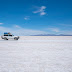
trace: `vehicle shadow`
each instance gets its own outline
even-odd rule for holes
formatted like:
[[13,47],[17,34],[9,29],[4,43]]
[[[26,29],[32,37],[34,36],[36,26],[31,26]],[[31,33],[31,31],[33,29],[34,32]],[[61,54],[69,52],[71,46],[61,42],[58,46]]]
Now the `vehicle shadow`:
[[8,39],[10,40],[0,40],[0,42],[3,41],[17,41],[19,40],[14,40]]

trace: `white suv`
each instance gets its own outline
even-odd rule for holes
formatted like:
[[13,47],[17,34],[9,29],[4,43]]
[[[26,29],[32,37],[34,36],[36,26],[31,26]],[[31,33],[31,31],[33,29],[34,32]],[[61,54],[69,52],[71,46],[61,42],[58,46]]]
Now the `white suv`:
[[11,39],[18,40],[19,38],[19,36],[15,36],[11,34],[5,34],[0,37],[5,40]]

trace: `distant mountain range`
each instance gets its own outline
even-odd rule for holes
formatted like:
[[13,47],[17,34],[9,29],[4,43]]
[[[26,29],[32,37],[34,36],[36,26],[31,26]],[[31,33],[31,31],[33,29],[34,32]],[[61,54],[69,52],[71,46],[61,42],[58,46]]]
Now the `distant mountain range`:
[[33,36],[72,36],[72,35],[60,34],[59,35],[53,34],[40,34],[36,35],[30,35]]

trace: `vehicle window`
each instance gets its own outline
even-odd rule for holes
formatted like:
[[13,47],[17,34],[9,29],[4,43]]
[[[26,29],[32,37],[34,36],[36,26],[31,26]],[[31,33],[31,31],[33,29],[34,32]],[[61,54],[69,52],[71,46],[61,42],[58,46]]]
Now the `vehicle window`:
[[3,36],[7,36],[9,35],[5,35]]
[[11,36],[13,35],[8,35]]

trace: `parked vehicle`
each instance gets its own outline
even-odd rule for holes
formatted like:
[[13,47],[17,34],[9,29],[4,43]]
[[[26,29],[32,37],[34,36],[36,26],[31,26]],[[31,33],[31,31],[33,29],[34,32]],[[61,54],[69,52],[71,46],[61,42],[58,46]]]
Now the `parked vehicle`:
[[9,33],[3,33],[5,34],[0,37],[5,40],[11,39],[18,40],[19,38],[19,36],[14,36],[13,34]]

